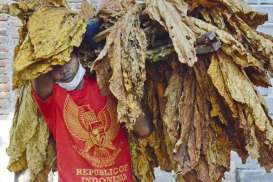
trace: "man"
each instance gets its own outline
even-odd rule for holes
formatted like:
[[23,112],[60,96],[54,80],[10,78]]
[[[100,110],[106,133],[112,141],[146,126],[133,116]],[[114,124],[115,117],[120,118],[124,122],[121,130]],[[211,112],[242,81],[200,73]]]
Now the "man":
[[[64,182],[75,182],[79,181],[88,182],[121,181],[132,182],[133,178],[130,153],[126,129],[117,119],[117,113],[116,108],[117,102],[111,95],[101,96],[95,77],[91,77],[87,75],[85,70],[80,63],[77,49],[71,53],[71,60],[66,64],[62,66],[55,66],[52,71],[39,77],[33,81],[33,95],[42,114],[56,143],[57,155],[57,164],[59,177],[59,181]],[[139,137],[144,137],[149,135],[152,130],[152,124],[143,116],[137,120],[134,130]],[[94,21],[87,26],[87,31],[83,43],[90,39],[100,24],[96,21]]]

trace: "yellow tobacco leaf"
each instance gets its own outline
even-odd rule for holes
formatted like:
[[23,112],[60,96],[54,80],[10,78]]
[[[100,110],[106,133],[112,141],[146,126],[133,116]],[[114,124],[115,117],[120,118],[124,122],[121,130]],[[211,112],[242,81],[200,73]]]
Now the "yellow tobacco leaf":
[[73,49],[74,48],[69,48],[58,54],[55,56],[53,56],[49,59],[45,59],[47,60],[37,62],[27,67],[22,71],[19,73],[21,78],[22,79],[26,80],[30,80],[38,77],[39,75],[44,74],[51,70],[53,65],[62,65],[66,63],[68,59],[69,61],[70,59],[70,55]]
[[64,7],[68,7],[68,4],[66,0],[19,0],[19,2],[18,4],[20,9],[21,9],[26,12],[31,11],[37,10],[38,8],[47,6],[51,6],[60,7],[60,6]]
[[258,12],[253,11],[247,3],[243,0],[195,0],[188,0],[189,4],[191,4],[191,9],[193,9],[199,6],[203,6],[210,9],[219,8],[219,6],[222,11],[228,10],[231,14],[235,14],[239,16],[245,20],[247,24],[254,28],[266,22],[268,18],[266,14]]
[[268,39],[261,35],[250,27],[243,21],[239,18],[236,18],[238,28],[243,32],[248,41],[249,46],[252,48],[252,52],[259,58],[259,55],[262,55],[264,59],[265,61],[266,59],[268,66],[269,64],[269,69],[272,73],[273,71],[273,44],[272,40]]
[[219,62],[219,66],[223,75],[224,80],[228,90],[234,100],[242,104],[244,104],[249,108],[254,119],[254,123],[258,128],[261,131],[265,132],[266,130],[266,125],[270,122],[271,122],[268,117],[261,102],[258,97],[256,91],[254,87],[250,81],[239,67],[233,62],[231,58],[220,52],[220,53],[217,54]]
[[8,169],[15,172],[19,172],[27,168],[31,169],[32,181],[38,173],[43,170],[44,166],[47,156],[46,151],[48,144],[49,131],[46,124],[38,113],[38,110],[32,97],[32,88],[31,84],[27,84],[20,87],[18,101],[17,99],[16,109],[11,130],[10,131],[10,141],[9,145],[7,149],[7,153],[10,158]]
[[70,55],[74,47],[78,47],[82,41],[82,37],[85,31],[86,22],[77,14],[63,7],[43,7],[34,12],[30,17],[27,23],[27,29],[28,33],[26,37],[21,41],[21,45],[17,47],[13,65],[14,72],[13,73],[13,87],[16,88],[25,80],[31,80],[36,78],[40,75],[50,71],[54,65],[62,65],[70,60]]
[[63,51],[69,47],[74,47],[72,46],[78,47],[81,42],[83,33],[85,32],[85,23],[83,19],[77,14],[68,10],[68,9],[60,7],[61,8],[42,8],[36,11],[31,15],[27,24],[28,24],[29,37],[33,46],[34,54],[34,59],[46,59]]
[[17,160],[12,162],[12,163],[10,162],[7,168],[9,171],[14,172],[20,172],[25,170],[26,168],[27,170],[27,164],[26,155],[24,152],[21,157]]
[[39,124],[38,125],[36,129],[36,131],[34,135],[28,142],[26,148],[26,155],[28,167],[31,171],[31,179],[35,179],[38,174],[45,168],[44,163],[46,162],[47,158],[47,152],[49,133],[48,128],[46,122],[42,119],[41,115],[38,119]]
[[80,10],[81,15],[86,19],[84,20],[88,20],[95,17],[96,13],[96,11],[95,7],[86,0],[83,0],[81,4],[81,12]]
[[42,171],[40,171],[38,175],[37,174],[34,180],[36,182],[36,181],[41,182],[47,182],[48,180],[48,175],[50,171],[55,171],[56,167],[56,155],[55,142],[50,139],[48,140],[48,144],[46,152],[47,153],[46,160],[44,163],[44,167]]
[[103,67],[98,64],[104,64],[103,61],[108,61],[112,69],[112,75],[109,81],[109,87],[114,96],[119,100],[117,109],[120,122],[125,122],[128,128],[132,129],[135,122],[142,112],[141,101],[143,95],[144,83],[146,79],[145,65],[146,51],[146,40],[145,35],[142,29],[140,29],[140,25],[138,13],[140,12],[141,8],[136,5],[128,10],[128,11],[120,21],[116,23],[108,37],[104,48],[99,55],[94,65],[95,71],[100,73],[101,71],[95,69],[103,69]]
[[33,47],[30,41],[29,36],[27,36],[20,47],[19,46],[19,50],[14,59],[13,66],[13,71],[15,72],[19,72],[26,68],[27,67],[35,62],[34,59],[33,51]]
[[232,98],[230,93],[229,92],[225,82],[223,73],[221,71],[219,63],[222,60],[218,60],[218,58],[216,55],[212,55],[211,62],[210,67],[209,65],[208,73],[213,83],[213,84],[217,89],[220,95],[224,98],[230,109],[231,110],[234,117],[238,117],[238,113],[237,109],[236,104]]
[[186,17],[185,22],[196,34],[201,35],[202,33],[209,32],[215,32],[216,34],[223,44],[221,49],[227,54],[233,57],[235,62],[242,67],[255,67],[263,70],[264,68],[263,67],[264,65],[254,57],[252,56],[250,52],[248,52],[246,48],[229,33],[225,31],[219,29],[215,26],[211,24],[205,22],[199,19],[191,17]]
[[7,152],[10,157],[10,164],[14,163],[15,162],[22,156],[26,149],[26,145],[28,141],[32,138],[35,133],[36,128],[38,124],[38,120],[37,111],[35,107],[34,103],[31,97],[31,91],[30,86],[22,86],[19,92],[19,96],[20,96],[17,101],[15,114],[14,117],[12,127],[10,133],[10,141],[9,146],[7,150]]
[[192,67],[197,60],[196,52],[194,47],[194,43],[196,39],[195,35],[192,31],[182,20],[187,14],[187,8],[188,8],[187,4],[182,1],[174,0],[176,1],[152,0],[147,0],[147,11],[151,19],[158,21],[166,30],[168,32],[178,56],[180,62],[187,64]]

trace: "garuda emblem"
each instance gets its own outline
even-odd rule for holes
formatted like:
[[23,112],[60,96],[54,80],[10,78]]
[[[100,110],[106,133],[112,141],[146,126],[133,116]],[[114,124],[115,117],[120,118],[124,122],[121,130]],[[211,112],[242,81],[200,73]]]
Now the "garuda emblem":
[[66,98],[64,105],[64,119],[68,130],[72,136],[84,142],[84,147],[82,148],[75,144],[73,147],[80,155],[88,161],[95,167],[101,168],[104,167],[108,167],[114,164],[114,162],[121,150],[121,149],[114,146],[112,142],[114,140],[118,133],[120,126],[117,120],[116,111],[116,105],[111,98],[108,99],[106,104],[102,110],[97,114],[91,109],[89,105],[78,106],[69,95]]

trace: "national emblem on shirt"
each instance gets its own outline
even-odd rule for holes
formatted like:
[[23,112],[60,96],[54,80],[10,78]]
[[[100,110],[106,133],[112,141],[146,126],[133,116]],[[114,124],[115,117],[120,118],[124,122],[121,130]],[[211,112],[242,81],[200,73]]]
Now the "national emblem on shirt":
[[115,147],[112,143],[119,131],[120,126],[117,120],[116,111],[116,105],[111,98],[108,99],[106,105],[100,112],[96,114],[94,110],[91,109],[89,105],[78,106],[69,95],[66,98],[64,105],[64,120],[68,130],[72,136],[84,142],[84,146],[80,146],[76,144],[73,147],[79,155],[88,161],[93,166],[99,168],[108,167],[113,165],[121,150],[120,148]]

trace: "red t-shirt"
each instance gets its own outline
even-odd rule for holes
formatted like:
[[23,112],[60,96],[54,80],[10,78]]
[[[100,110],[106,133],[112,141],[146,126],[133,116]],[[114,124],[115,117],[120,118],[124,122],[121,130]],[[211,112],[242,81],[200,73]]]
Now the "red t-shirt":
[[58,174],[59,174],[59,181],[64,182],[122,182],[120,181],[132,182],[132,171],[131,160],[128,143],[126,129],[120,125],[117,120],[116,101],[111,97],[101,95],[95,79],[85,77],[83,86],[80,90],[67,91],[55,84],[53,88],[53,93],[47,100],[43,101],[33,92],[37,104],[46,121],[50,131],[56,141]]

